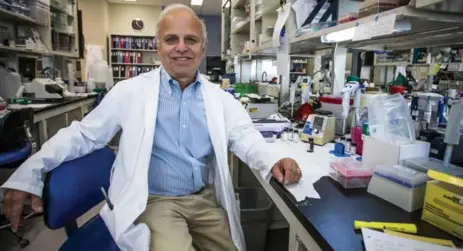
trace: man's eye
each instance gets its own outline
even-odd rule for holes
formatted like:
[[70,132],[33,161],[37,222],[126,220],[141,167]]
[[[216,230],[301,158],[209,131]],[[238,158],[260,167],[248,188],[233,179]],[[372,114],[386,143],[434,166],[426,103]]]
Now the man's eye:
[[165,42],[169,43],[173,43],[176,42],[176,38],[172,37],[169,37],[165,39]]
[[195,44],[199,42],[199,40],[195,38],[186,38],[186,42],[190,44]]

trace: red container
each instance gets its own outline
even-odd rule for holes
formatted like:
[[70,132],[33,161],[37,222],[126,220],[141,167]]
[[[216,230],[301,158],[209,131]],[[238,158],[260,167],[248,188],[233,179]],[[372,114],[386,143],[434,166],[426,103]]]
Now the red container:
[[356,145],[356,154],[361,155],[362,155],[363,151],[363,147],[362,132],[362,127],[355,127],[351,129],[351,135],[352,143],[355,143]]
[[389,89],[389,93],[392,95],[397,93],[404,94],[406,90],[407,92],[407,87],[405,86],[390,86]]

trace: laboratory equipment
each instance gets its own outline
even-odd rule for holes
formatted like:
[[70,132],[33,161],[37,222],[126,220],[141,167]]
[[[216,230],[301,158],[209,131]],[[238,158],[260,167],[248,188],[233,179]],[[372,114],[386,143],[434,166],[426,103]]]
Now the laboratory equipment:
[[400,232],[410,233],[415,234],[417,233],[417,226],[414,224],[404,223],[382,222],[372,222],[358,221],[354,221],[354,229],[359,230],[362,228],[367,228],[383,230],[384,229]]
[[90,77],[88,81],[88,92],[93,92],[95,88],[96,89],[102,90],[104,89],[108,90],[112,87],[111,84],[112,78],[110,75],[110,71],[107,62],[103,60],[96,60],[90,67]]
[[0,68],[0,96],[7,100],[8,99],[16,97],[16,93],[20,88],[22,84],[21,83],[21,76],[16,72],[12,69],[8,69],[1,67]]
[[28,95],[32,95],[33,100],[34,99],[42,100],[57,99],[62,99],[63,97],[64,87],[61,85],[50,79],[44,78],[36,78],[30,83],[26,83],[25,86],[25,91]]
[[330,163],[331,170],[330,171],[330,176],[339,183],[345,188],[363,188],[367,187],[370,181],[372,173],[372,168],[363,168],[361,162],[354,159],[348,158],[342,158],[334,161]]
[[263,119],[273,114],[277,111],[278,105],[279,104],[269,102],[267,103],[256,103],[251,101],[246,104],[246,109],[252,119]]
[[[429,127],[434,127],[438,125],[438,104],[439,100],[443,99],[445,97],[443,95],[435,93],[417,93],[418,99],[418,114],[416,115],[417,121],[426,121]],[[416,113],[416,109],[413,115],[417,114]]]
[[[445,134],[445,128],[432,128],[428,129],[423,129],[419,131],[418,139],[423,141],[430,142],[430,148],[429,157],[438,159],[443,160],[445,155],[446,143],[444,142]],[[460,137],[459,144],[454,146],[454,148],[450,162],[451,163],[458,166],[463,167],[463,137]]]
[[299,76],[296,81],[296,84],[300,86],[302,93],[302,104],[307,103],[308,103],[311,95],[311,88],[312,84],[311,82],[312,80],[310,76]]
[[367,191],[409,212],[412,212],[423,207],[425,192],[425,186],[429,178],[425,173],[414,170],[401,165],[378,165],[375,169]]
[[335,138],[335,123],[336,119],[330,112],[322,111],[318,110],[316,114],[310,114],[304,126],[303,131],[301,135],[301,140],[307,142],[309,138],[313,138],[316,145],[324,145],[329,142],[333,141]]
[[322,111],[317,111],[317,114],[312,114],[308,117],[301,135],[301,140],[305,141],[307,142],[309,137],[314,139],[314,143],[317,145],[323,145],[334,140],[334,133],[336,120],[332,114],[328,112]]
[[279,134],[285,130],[285,128],[287,128],[292,124],[288,121],[282,121],[271,119],[260,119],[256,120],[253,120],[253,123],[256,129],[261,132],[266,132],[270,131],[275,132]]
[[342,91],[342,118],[343,119],[342,123],[342,134],[345,134],[346,130],[347,118],[349,114],[350,108],[350,96],[352,95],[354,96],[354,100],[353,105],[355,111],[354,115],[354,119],[352,121],[352,127],[356,126],[356,122],[360,117],[360,111],[361,93],[361,89],[362,87],[359,82],[354,81],[350,81],[348,82],[347,82]]

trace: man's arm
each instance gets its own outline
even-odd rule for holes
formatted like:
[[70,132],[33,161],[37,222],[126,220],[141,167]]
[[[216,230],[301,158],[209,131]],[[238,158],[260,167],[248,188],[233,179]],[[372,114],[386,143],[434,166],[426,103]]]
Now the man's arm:
[[121,100],[118,97],[121,91],[117,89],[123,88],[122,83],[121,86],[115,86],[105,97],[99,105],[80,122],[75,121],[68,127],[60,130],[42,146],[41,150],[24,162],[2,186],[0,190],[0,198],[5,189],[12,189],[26,192],[40,197],[42,194],[44,174],[50,171],[62,163],[85,155],[97,149],[104,147],[114,136],[117,131],[120,130],[119,108]]
[[243,106],[229,94],[224,92],[224,98],[226,122],[228,137],[229,147],[231,151],[251,168],[259,170],[264,179],[269,180],[272,173],[280,183],[293,183],[298,181],[301,177],[301,173],[297,164],[293,159],[287,158],[287,154],[277,150],[273,144],[267,143],[259,131],[255,128],[249,115]]

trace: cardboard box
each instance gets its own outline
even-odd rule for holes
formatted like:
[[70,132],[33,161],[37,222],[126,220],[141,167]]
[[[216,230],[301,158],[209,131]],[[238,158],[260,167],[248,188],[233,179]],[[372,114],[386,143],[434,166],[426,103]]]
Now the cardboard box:
[[463,240],[463,187],[457,186],[443,181],[435,180],[427,182],[426,189],[425,200],[423,210],[422,219],[435,226]]
[[399,145],[395,145],[385,141],[366,136],[364,139],[363,147],[362,166],[364,168],[374,168],[378,165],[383,164],[388,164],[392,165],[399,164],[403,164],[403,160],[407,159],[420,158],[429,158],[430,144],[431,143],[422,141],[416,141],[410,144]]

